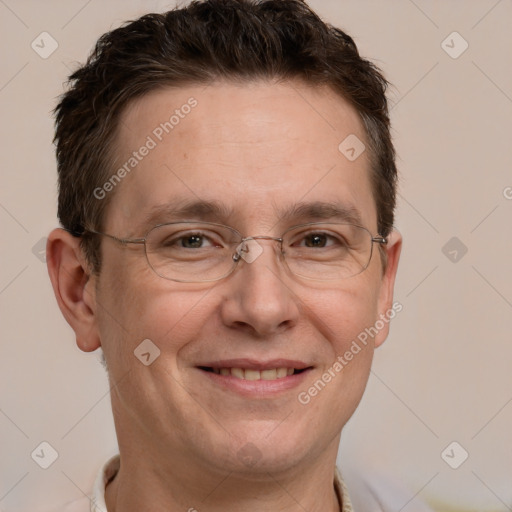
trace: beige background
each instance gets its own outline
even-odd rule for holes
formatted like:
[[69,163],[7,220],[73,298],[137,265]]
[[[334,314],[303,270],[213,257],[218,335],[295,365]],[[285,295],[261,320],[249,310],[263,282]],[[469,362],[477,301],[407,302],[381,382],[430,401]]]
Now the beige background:
[[[401,181],[397,225],[406,240],[395,294],[404,310],[394,319],[390,338],[376,354],[374,367],[363,402],[344,432],[339,461],[349,482],[374,471],[405,485],[407,498],[399,511],[414,512],[417,502],[426,501],[437,510],[512,511],[512,272],[511,220],[512,216],[512,4],[510,0],[411,1],[311,0],[310,4],[326,19],[353,34],[362,54],[373,59],[395,85],[390,94]],[[99,465],[116,450],[106,376],[96,354],[83,354],[75,347],[73,334],[57,308],[43,262],[36,256],[40,241],[56,223],[56,177],[50,112],[69,72],[86,57],[97,37],[120,22],[150,11],[163,11],[174,3],[153,1],[46,1],[0,0],[1,59],[0,82],[2,186],[0,192],[2,262],[0,269],[1,344],[0,349],[0,510],[40,512],[88,492]],[[37,466],[29,454],[44,440],[59,452],[58,460],[46,471]],[[31,48],[31,42],[45,30],[58,42],[58,49],[45,60]],[[458,469],[450,468],[440,454],[454,440],[470,454]],[[441,43],[456,30],[470,46],[456,60],[446,53]],[[441,250],[454,235],[467,247],[467,253],[454,262]],[[451,37],[446,40],[452,54],[462,49],[463,40]],[[460,457],[460,448],[455,449],[451,460]]]

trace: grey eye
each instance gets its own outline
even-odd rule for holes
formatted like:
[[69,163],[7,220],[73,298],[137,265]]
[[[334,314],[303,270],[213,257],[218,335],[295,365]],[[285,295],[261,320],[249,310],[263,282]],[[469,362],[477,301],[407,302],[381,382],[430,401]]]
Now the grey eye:
[[202,247],[203,241],[206,239],[201,235],[197,234],[193,234],[185,237],[180,238],[181,246],[185,248],[198,248]]

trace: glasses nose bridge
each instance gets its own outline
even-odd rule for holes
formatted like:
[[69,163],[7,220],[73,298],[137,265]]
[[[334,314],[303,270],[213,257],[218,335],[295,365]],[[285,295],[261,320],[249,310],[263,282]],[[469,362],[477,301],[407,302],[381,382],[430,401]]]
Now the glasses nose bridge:
[[275,241],[279,242],[281,251],[282,253],[283,245],[283,238],[281,237],[275,237],[264,235],[254,235],[256,236],[243,237],[241,242],[242,246],[248,241],[255,240],[253,241],[260,240],[268,240]]
[[[268,240],[275,241],[279,242],[281,251],[282,252],[283,237],[275,237],[264,235],[256,235],[254,236],[242,237],[236,251],[233,255],[233,260],[237,263],[242,257],[242,253],[247,252],[247,242],[259,240]],[[263,249],[260,250],[263,251]]]
[[275,237],[263,235],[254,235],[256,236],[244,237],[242,238],[242,242],[250,240],[264,239],[267,240],[273,240],[277,241],[281,243],[283,242],[283,238],[281,237]]

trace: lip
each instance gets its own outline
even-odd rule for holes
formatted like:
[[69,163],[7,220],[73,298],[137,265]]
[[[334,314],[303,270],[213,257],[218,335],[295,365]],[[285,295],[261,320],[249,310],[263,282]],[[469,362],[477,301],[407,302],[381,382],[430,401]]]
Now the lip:
[[264,361],[259,361],[254,359],[244,358],[237,358],[239,359],[220,360],[198,364],[197,367],[209,367],[217,369],[224,368],[241,368],[261,371],[265,370],[285,367],[303,370],[312,366],[299,360],[281,359],[275,359]]
[[[234,359],[221,361],[200,365],[197,368],[201,374],[208,378],[210,382],[224,390],[236,393],[246,398],[271,398],[276,397],[301,385],[313,370],[313,366],[309,366],[302,362],[283,359],[278,359],[265,362],[260,362],[248,359]],[[299,369],[304,370],[299,373],[272,380],[247,380],[228,375],[217,374],[203,369],[200,367],[223,368],[240,368],[257,370],[262,371],[262,370],[283,367]]]

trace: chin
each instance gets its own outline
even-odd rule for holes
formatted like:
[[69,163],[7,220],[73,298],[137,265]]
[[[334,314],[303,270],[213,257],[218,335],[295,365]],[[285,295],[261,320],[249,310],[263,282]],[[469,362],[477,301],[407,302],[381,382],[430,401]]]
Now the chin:
[[[295,430],[291,431],[289,425],[284,425],[282,420],[265,423],[265,429],[257,421],[247,422],[244,429],[228,429],[233,435],[224,440],[226,449],[218,454],[217,462],[222,460],[222,469],[242,474],[252,475],[259,474],[268,478],[268,473],[279,473],[297,465],[303,457],[307,456],[308,450],[307,436]],[[218,441],[216,447],[222,446]]]

